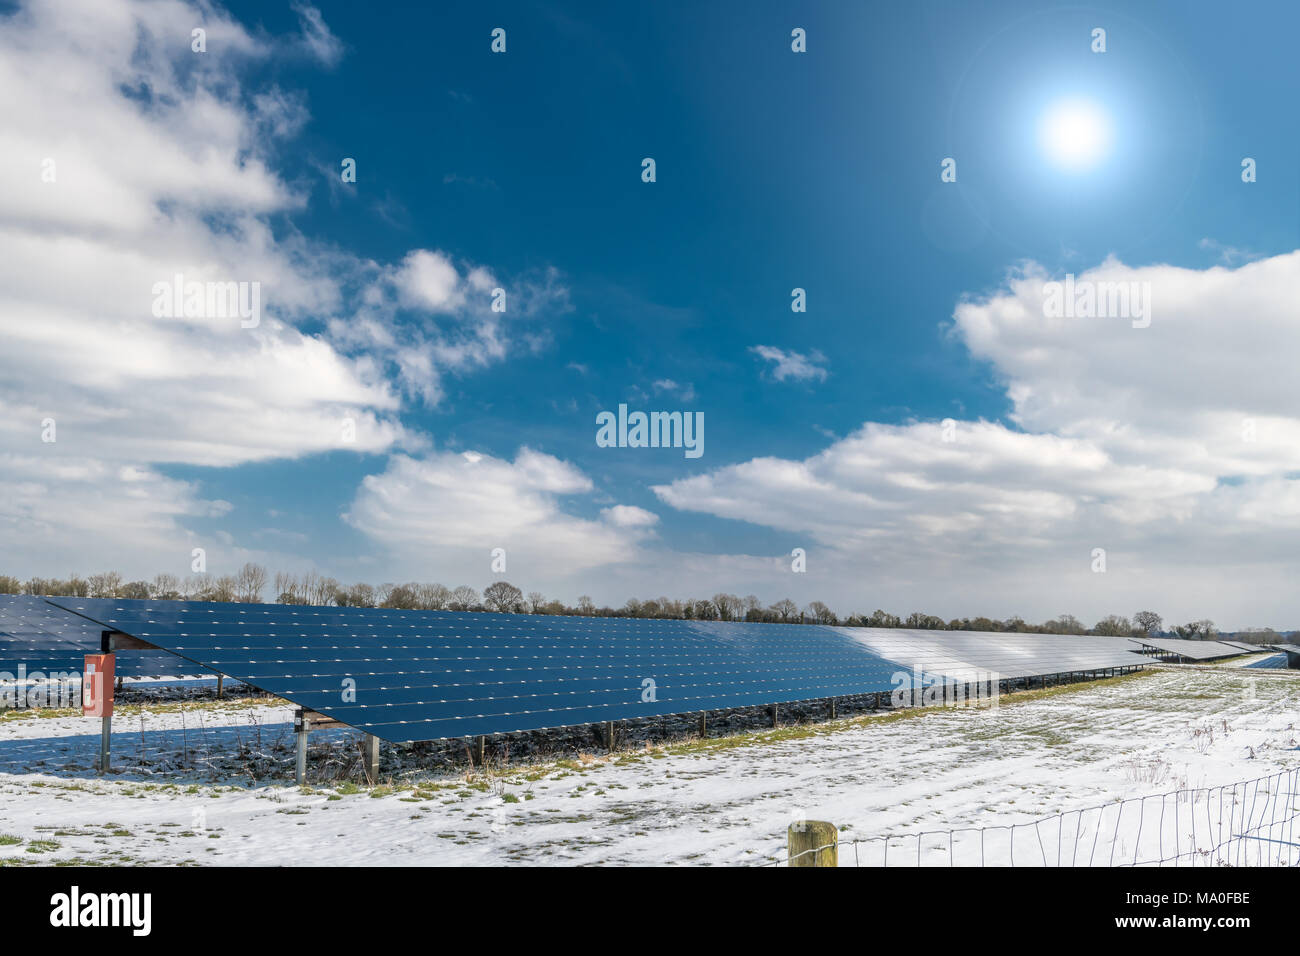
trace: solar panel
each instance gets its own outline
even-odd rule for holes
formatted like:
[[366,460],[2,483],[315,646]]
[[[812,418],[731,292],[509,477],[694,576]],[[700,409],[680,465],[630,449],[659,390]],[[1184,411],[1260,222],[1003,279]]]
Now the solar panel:
[[[7,674],[12,679],[37,673],[45,677],[57,674],[80,676],[86,655],[100,651],[102,626],[52,606],[42,596],[0,595],[0,674]],[[118,652],[115,673],[129,678],[205,674],[209,673],[171,654],[159,651],[137,649]]]
[[1268,655],[1260,659],[1245,665],[1247,669],[1288,669],[1288,656],[1280,652],[1272,651]]
[[1202,641],[1182,639],[1142,638],[1133,638],[1133,642],[1140,645],[1150,647],[1168,654],[1175,654],[1191,660],[1210,660],[1242,654],[1241,649],[1220,641]]
[[1078,635],[1051,635],[996,632],[934,631],[874,628],[840,628],[881,656],[927,673],[954,676],[969,673],[996,673],[1002,678],[1018,678],[1101,670],[1147,663],[1125,638]]
[[1266,649],[1262,646],[1234,640],[1218,641],[1220,643],[1249,652],[1260,652]]
[[[879,692],[913,684],[915,656],[893,660],[872,647],[861,629],[790,625],[186,602],[157,602],[55,598],[58,605],[384,739],[397,742],[500,733]],[[1107,647],[1104,652],[1080,654],[1070,667],[1055,669],[1066,657],[1052,656],[1050,673],[1146,664],[1141,656]],[[1006,676],[1025,676],[1034,638],[1056,652],[1064,639],[1019,634],[998,660],[1019,667]],[[963,659],[946,650],[943,660],[967,673],[981,662],[968,642]]]

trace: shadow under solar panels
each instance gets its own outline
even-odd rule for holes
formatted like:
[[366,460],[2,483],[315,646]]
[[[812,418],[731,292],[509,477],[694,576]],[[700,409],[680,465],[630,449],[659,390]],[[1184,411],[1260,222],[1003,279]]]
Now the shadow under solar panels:
[[[103,626],[49,604],[45,597],[24,595],[0,595],[0,673],[11,675],[80,675],[86,654],[99,653]],[[117,652],[116,674],[129,678],[186,676],[202,674],[210,676],[210,672],[164,651],[135,649]]]
[[[863,630],[819,626],[269,605],[70,599],[58,598],[60,606],[386,740],[399,742],[503,733],[890,691],[911,683],[916,655],[891,657],[862,638]],[[1137,654],[1118,655],[1108,646],[1079,665],[1044,673],[1141,666],[1147,662]],[[1011,643],[1000,660],[1022,664],[1031,656],[1025,640]],[[944,650],[944,660],[960,663],[957,651],[973,656],[968,644]]]

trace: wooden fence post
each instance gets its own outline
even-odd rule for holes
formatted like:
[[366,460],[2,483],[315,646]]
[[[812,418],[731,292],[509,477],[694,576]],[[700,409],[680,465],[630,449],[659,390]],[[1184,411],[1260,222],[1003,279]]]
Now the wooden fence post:
[[810,820],[791,824],[788,829],[788,867],[833,867],[838,866],[838,837],[837,828],[830,822]]

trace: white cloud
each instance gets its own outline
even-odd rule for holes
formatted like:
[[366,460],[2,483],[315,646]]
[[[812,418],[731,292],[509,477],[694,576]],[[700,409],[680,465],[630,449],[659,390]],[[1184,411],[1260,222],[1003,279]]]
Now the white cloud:
[[[297,240],[276,241],[265,221],[266,213],[294,210],[303,201],[266,166],[260,151],[267,132],[292,130],[293,99],[277,94],[246,99],[234,78],[234,55],[259,56],[270,48],[218,14],[203,16],[181,4],[109,2],[89,5],[39,4],[15,15],[0,36],[0,80],[8,90],[0,114],[7,141],[0,153],[0,176],[17,187],[0,195],[0,332],[7,344],[0,356],[0,434],[8,448],[39,448],[40,419],[55,418],[60,440],[41,452],[129,461],[225,465],[339,448],[344,418],[356,422],[356,451],[380,451],[403,439],[395,395],[364,361],[349,359],[320,338],[303,334],[292,323],[339,308],[338,257]],[[180,274],[188,281],[258,282],[263,311],[257,328],[242,328],[237,318],[158,318],[151,312],[155,286]],[[206,24],[210,54],[193,54],[183,39],[196,22]]]
[[792,351],[787,351],[771,346],[759,345],[750,347],[750,351],[765,360],[774,363],[771,372],[776,381],[795,380],[825,380],[829,372],[823,366],[827,358],[816,350],[806,355]]
[[661,394],[669,394],[675,396],[685,403],[695,401],[696,393],[692,383],[680,384],[670,379],[659,379],[652,383],[652,387],[656,395]]
[[302,29],[301,43],[309,54],[326,66],[334,66],[343,57],[343,44],[331,31],[317,8],[309,4],[295,0],[291,5],[294,12],[298,15]]
[[635,528],[648,527],[657,523],[659,519],[656,514],[636,506],[618,505],[600,510],[607,522],[617,527]]
[[366,477],[345,519],[387,551],[408,576],[450,579],[487,577],[491,551],[499,547],[507,551],[507,573],[528,581],[559,581],[591,568],[634,560],[637,545],[654,516],[630,505],[604,509],[604,522],[578,518],[564,509],[562,498],[592,493],[593,482],[572,464],[524,447],[512,461],[477,452],[438,452],[419,458],[395,454],[383,473]]
[[[811,547],[822,594],[847,608],[882,605],[906,612],[913,605],[944,614],[1132,613],[1141,604],[1155,604],[1172,614],[1220,616],[1221,623],[1287,623],[1291,609],[1284,591],[1269,592],[1296,569],[1291,543],[1300,521],[1300,429],[1300,398],[1289,370],[1300,347],[1294,290],[1300,282],[1300,252],[1229,269],[1199,271],[1163,266],[1132,268],[1111,260],[1077,279],[1150,282],[1153,310],[1150,328],[1134,328],[1129,320],[1045,318],[1042,289],[1048,277],[1034,265],[1012,276],[1003,292],[957,306],[952,333],[992,367],[1013,403],[1012,426],[988,422],[869,424],[808,459],[758,458],[657,487],[660,499],[675,507],[786,531],[792,544]],[[1107,573],[1091,573],[1093,548],[1108,550]]]
[[[149,469],[83,458],[0,454],[0,539],[4,540],[6,573],[25,574],[34,569],[16,566],[33,554],[41,554],[50,573],[87,572],[109,567],[137,576],[188,567],[190,549],[201,541],[183,528],[183,522],[192,517],[216,517],[230,510],[227,502],[203,500],[193,484],[169,479]],[[114,541],[130,543],[113,551],[103,544]]]
[[[124,509],[143,529],[140,537],[120,533],[107,519],[27,538],[21,573],[62,573],[63,535],[121,565],[150,550],[153,531],[184,543],[188,519],[212,516],[195,486],[169,482],[154,466],[174,464],[228,467],[339,450],[367,453],[421,449],[428,442],[400,424],[401,390],[436,397],[442,371],[476,369],[506,356],[512,337],[486,307],[492,272],[474,264],[459,270],[438,253],[417,250],[396,266],[375,263],[271,225],[271,216],[293,216],[309,198],[275,172],[270,158],[309,118],[302,96],[275,88],[244,89],[241,79],[252,62],[304,47],[318,60],[334,62],[342,49],[314,7],[297,4],[303,36],[279,38],[249,31],[216,9],[169,0],[104,0],[90,4],[35,2],[4,18],[0,39],[0,176],[10,187],[0,191],[0,443],[0,483],[17,490],[38,488],[48,511],[77,516],[106,505],[110,489],[157,488],[154,523],[139,509]],[[261,321],[245,329],[238,318],[158,317],[152,309],[156,286],[182,275],[185,281],[258,283]],[[529,317],[567,300],[556,274],[519,279],[518,314]],[[61,467],[68,460],[108,476],[130,473],[153,476],[152,485],[88,484]],[[0,522],[30,530],[31,503],[20,497],[0,502]],[[420,313],[421,333],[414,337],[394,312],[406,303]],[[201,24],[207,32],[207,53],[190,51],[190,30]],[[57,442],[42,442],[43,420],[56,421]],[[32,484],[29,463],[47,468],[44,481]],[[434,311],[452,325],[448,332],[431,324]],[[481,309],[466,300],[481,293]]]
[[393,281],[403,305],[435,312],[449,312],[463,307],[465,303],[465,289],[458,271],[443,253],[426,250],[416,250],[408,254],[393,276]]
[[[442,251],[420,249],[411,251],[398,266],[378,270],[366,288],[356,314],[330,320],[329,331],[333,342],[365,353],[392,367],[403,390],[431,406],[442,401],[444,376],[485,368],[507,359],[513,348],[537,349],[545,340],[536,333],[515,334],[519,327],[508,323],[558,315],[571,310],[567,290],[554,269],[519,277],[506,289],[488,268],[480,265],[457,265]],[[506,312],[493,311],[493,291],[503,287]]]

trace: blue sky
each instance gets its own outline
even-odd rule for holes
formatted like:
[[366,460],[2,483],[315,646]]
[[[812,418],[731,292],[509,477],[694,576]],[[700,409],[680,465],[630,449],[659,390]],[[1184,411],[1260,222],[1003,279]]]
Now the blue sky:
[[[104,447],[59,452],[144,470],[163,490],[138,515],[157,535],[126,549],[110,525],[94,533],[39,521],[21,502],[8,517],[34,571],[65,573],[102,560],[144,573],[184,570],[191,544],[207,541],[219,565],[251,559],[358,579],[488,584],[491,547],[518,551],[516,585],[618,604],[632,595],[734,592],[830,602],[836,609],[1004,615],[1133,613],[1139,604],[1236,626],[1295,623],[1285,599],[1246,596],[1246,584],[1293,572],[1280,534],[1292,517],[1295,403],[1259,388],[1297,315],[1284,293],[1300,242],[1300,131],[1292,108],[1300,90],[1291,50],[1300,20],[1294,4],[892,4],[732,5],[470,4],[391,10],[352,4],[229,4],[224,13],[113,2],[101,16],[123,35],[94,59],[106,101],[125,70],[149,73],[124,24],[150,23],[140,44],[168,63],[148,80],[190,110],[213,96],[234,133],[214,124],[233,187],[176,214],[163,171],[137,182],[139,203],[169,220],[113,241],[155,251],[164,231],[177,254],[155,267],[263,280],[270,314],[350,367],[345,384],[389,392],[387,401],[355,401],[406,435],[330,449],[313,438],[239,452],[194,450],[224,443],[221,421],[153,421],[158,448],[133,449],[139,422],[166,401],[130,361],[112,386],[140,394],[95,428]],[[1012,283],[1108,268],[1155,283],[1161,312],[1145,340],[1122,322],[1037,342],[1006,308],[1035,293]],[[705,413],[706,451],[596,448],[595,415],[620,404]],[[1094,103],[1110,128],[1110,149],[1086,170],[1063,169],[1038,142],[1043,117],[1079,97]],[[483,482],[444,456],[468,451],[502,463],[503,502],[446,492],[451,482]],[[455,300],[429,308],[406,267],[419,249],[457,271]],[[333,405],[292,376],[241,414],[280,422],[284,410]],[[1275,425],[1244,461],[1214,444],[1220,423],[1249,417]],[[59,61],[80,28],[23,10],[10,14]],[[204,133],[137,106],[182,159],[202,150]],[[958,423],[960,462],[910,451],[946,418]],[[493,325],[470,273],[478,267],[509,295],[506,316]],[[35,111],[11,118],[33,162],[51,148]],[[232,386],[197,363],[184,388],[214,391],[201,407],[220,407]],[[67,215],[14,201],[8,217],[39,233]],[[199,66],[185,47],[189,23],[210,23],[209,48]],[[69,382],[29,405],[53,408],[85,380],[50,358]],[[1209,383],[1203,408],[1178,401],[1188,379]],[[810,573],[790,577],[790,548],[810,549]],[[241,354],[249,336],[186,354]],[[1103,580],[1091,568],[1093,547],[1114,555]],[[757,348],[799,358],[788,375]],[[339,182],[341,158],[357,159],[357,183]],[[83,161],[115,153],[110,130]],[[489,51],[492,28],[507,30],[507,53]],[[452,511],[465,521],[443,538],[438,518]],[[790,311],[792,288],[807,289],[807,313]],[[1257,159],[1258,181],[1241,182],[1242,157]],[[807,30],[807,53],[790,51],[792,28]],[[1197,581],[1238,582],[1212,599]],[[943,158],[956,158],[957,182],[940,182]],[[641,182],[642,158],[656,160],[657,182]],[[1196,541],[1219,557],[1190,566]],[[1106,29],[1106,53],[1091,51],[1093,28]],[[521,447],[545,458],[535,469],[519,464]],[[397,365],[427,361],[417,384]],[[1244,524],[1223,542],[1225,512]],[[8,394],[18,418],[29,413],[20,393]],[[1250,500],[1220,500],[1244,482]],[[1108,383],[1097,367],[1128,371]],[[128,418],[132,440],[112,440]]]

